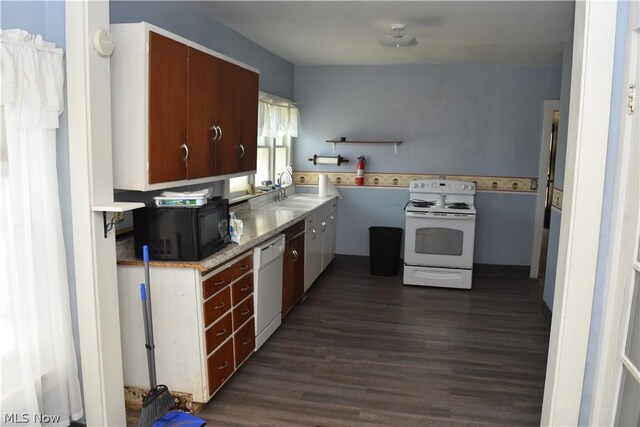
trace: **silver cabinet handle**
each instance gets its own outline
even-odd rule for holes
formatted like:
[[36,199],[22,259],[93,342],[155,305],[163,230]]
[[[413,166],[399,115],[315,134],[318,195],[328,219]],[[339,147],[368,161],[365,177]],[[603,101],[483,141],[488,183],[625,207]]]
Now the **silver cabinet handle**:
[[246,264],[242,265],[239,269],[241,271],[242,271],[246,270],[250,268],[250,266]]
[[218,126],[214,125],[212,125],[209,130],[212,131],[213,131],[212,142],[214,142],[218,140],[219,133],[218,130]]
[[223,135],[223,131],[221,127],[220,126],[216,126],[218,133],[218,139],[216,140],[220,141],[221,140]]
[[244,292],[250,289],[250,286],[248,285],[246,285],[241,288],[240,289],[241,292]]
[[224,307],[225,305],[225,303],[223,302],[215,306],[214,307],[215,310],[218,310]]
[[227,333],[226,329],[222,329],[221,331],[216,334],[216,336],[221,336],[226,334]]
[[185,150],[185,155],[183,159],[183,162],[186,162],[189,156],[189,151],[188,147],[185,142],[184,144],[181,145],[181,148]]
[[240,158],[242,159],[244,157],[245,153],[245,149],[242,143],[241,145],[240,143],[239,147],[241,150]]
[[250,313],[251,310],[247,308],[248,309],[244,309],[240,314],[240,315],[244,316]]
[[322,227],[322,232],[325,232],[326,228],[326,224],[328,224],[324,221],[321,223]]
[[331,225],[333,225],[335,220],[334,216],[332,214],[330,217]]
[[293,262],[296,262],[298,260],[299,256],[298,251],[294,249],[292,252],[293,258]]
[[227,362],[226,360],[225,363],[219,367],[217,368],[220,370],[227,368],[227,367],[229,364],[228,360]]
[[313,234],[312,240],[315,240],[316,236],[316,230],[314,229],[311,230]]
[[252,341],[251,338],[248,338],[242,342],[242,345],[246,345],[250,343]]
[[225,283],[227,281],[224,279],[222,279],[214,283],[214,286],[219,286]]

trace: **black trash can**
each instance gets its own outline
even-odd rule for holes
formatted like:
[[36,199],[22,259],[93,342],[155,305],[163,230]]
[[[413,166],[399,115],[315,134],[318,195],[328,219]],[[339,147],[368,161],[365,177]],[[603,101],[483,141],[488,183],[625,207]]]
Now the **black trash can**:
[[402,234],[403,230],[401,228],[389,227],[369,227],[370,259],[370,271],[372,275],[389,276],[396,276],[398,271],[399,265]]

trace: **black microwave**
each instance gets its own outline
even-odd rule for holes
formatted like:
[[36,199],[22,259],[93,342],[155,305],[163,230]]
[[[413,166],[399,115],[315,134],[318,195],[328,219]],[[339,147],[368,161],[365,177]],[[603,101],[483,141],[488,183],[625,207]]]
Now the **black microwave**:
[[207,257],[223,247],[230,241],[229,228],[229,207],[227,199],[218,198],[209,200],[207,204],[197,207],[167,207],[149,206],[133,210],[135,256],[142,259],[142,245],[149,245],[149,258],[157,260],[169,260],[196,261]]

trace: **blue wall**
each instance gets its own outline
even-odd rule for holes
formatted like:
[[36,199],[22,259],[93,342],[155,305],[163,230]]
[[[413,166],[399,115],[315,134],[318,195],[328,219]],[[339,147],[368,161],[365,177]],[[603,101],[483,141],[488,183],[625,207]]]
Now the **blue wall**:
[[[559,189],[564,189],[564,181],[566,157],[568,128],[568,117],[570,101],[571,78],[573,47],[573,40],[568,40],[563,47],[563,62],[561,83],[560,106],[560,120],[558,126],[558,135],[556,153],[555,179],[554,186]],[[549,309],[553,311],[553,301],[555,285],[561,216],[561,212],[552,208],[552,214],[549,234],[547,259],[545,275],[544,292],[544,300]]]
[[293,65],[220,23],[207,9],[207,1],[110,1],[111,23],[119,23],[148,22],[176,34],[259,69],[260,73],[260,90],[286,98],[293,98],[293,91],[294,69]]
[[[379,172],[422,173],[536,177],[538,172],[540,137],[544,99],[559,99],[561,67],[539,66],[472,65],[466,66],[419,65],[394,65],[390,66],[346,66],[296,67],[294,95],[301,112],[300,136],[295,142],[294,169],[319,171],[338,170],[335,166],[311,166],[307,159],[314,154],[331,154],[331,147],[325,140],[342,136],[356,140],[403,140],[395,156],[390,145],[337,145],[337,153],[352,159],[363,153],[367,158],[367,171]],[[530,263],[534,214],[535,195],[478,193],[478,215],[475,263],[526,265]],[[338,237],[337,253],[363,255],[369,252],[363,243],[369,226],[395,224],[404,227],[403,211],[396,206],[399,198],[408,199],[408,193],[399,190],[355,189],[348,192],[360,205],[360,215],[353,217],[347,211],[338,213],[342,225],[349,233]],[[340,168],[352,170],[355,166],[351,163]]]

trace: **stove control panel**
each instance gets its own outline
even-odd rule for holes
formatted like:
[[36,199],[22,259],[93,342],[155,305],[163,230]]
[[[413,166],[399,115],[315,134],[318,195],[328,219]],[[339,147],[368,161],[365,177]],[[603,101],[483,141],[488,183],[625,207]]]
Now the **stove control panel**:
[[458,194],[462,195],[464,194],[471,195],[475,194],[475,183],[471,183],[463,181],[449,180],[415,180],[410,183],[410,189],[412,192],[436,194]]

